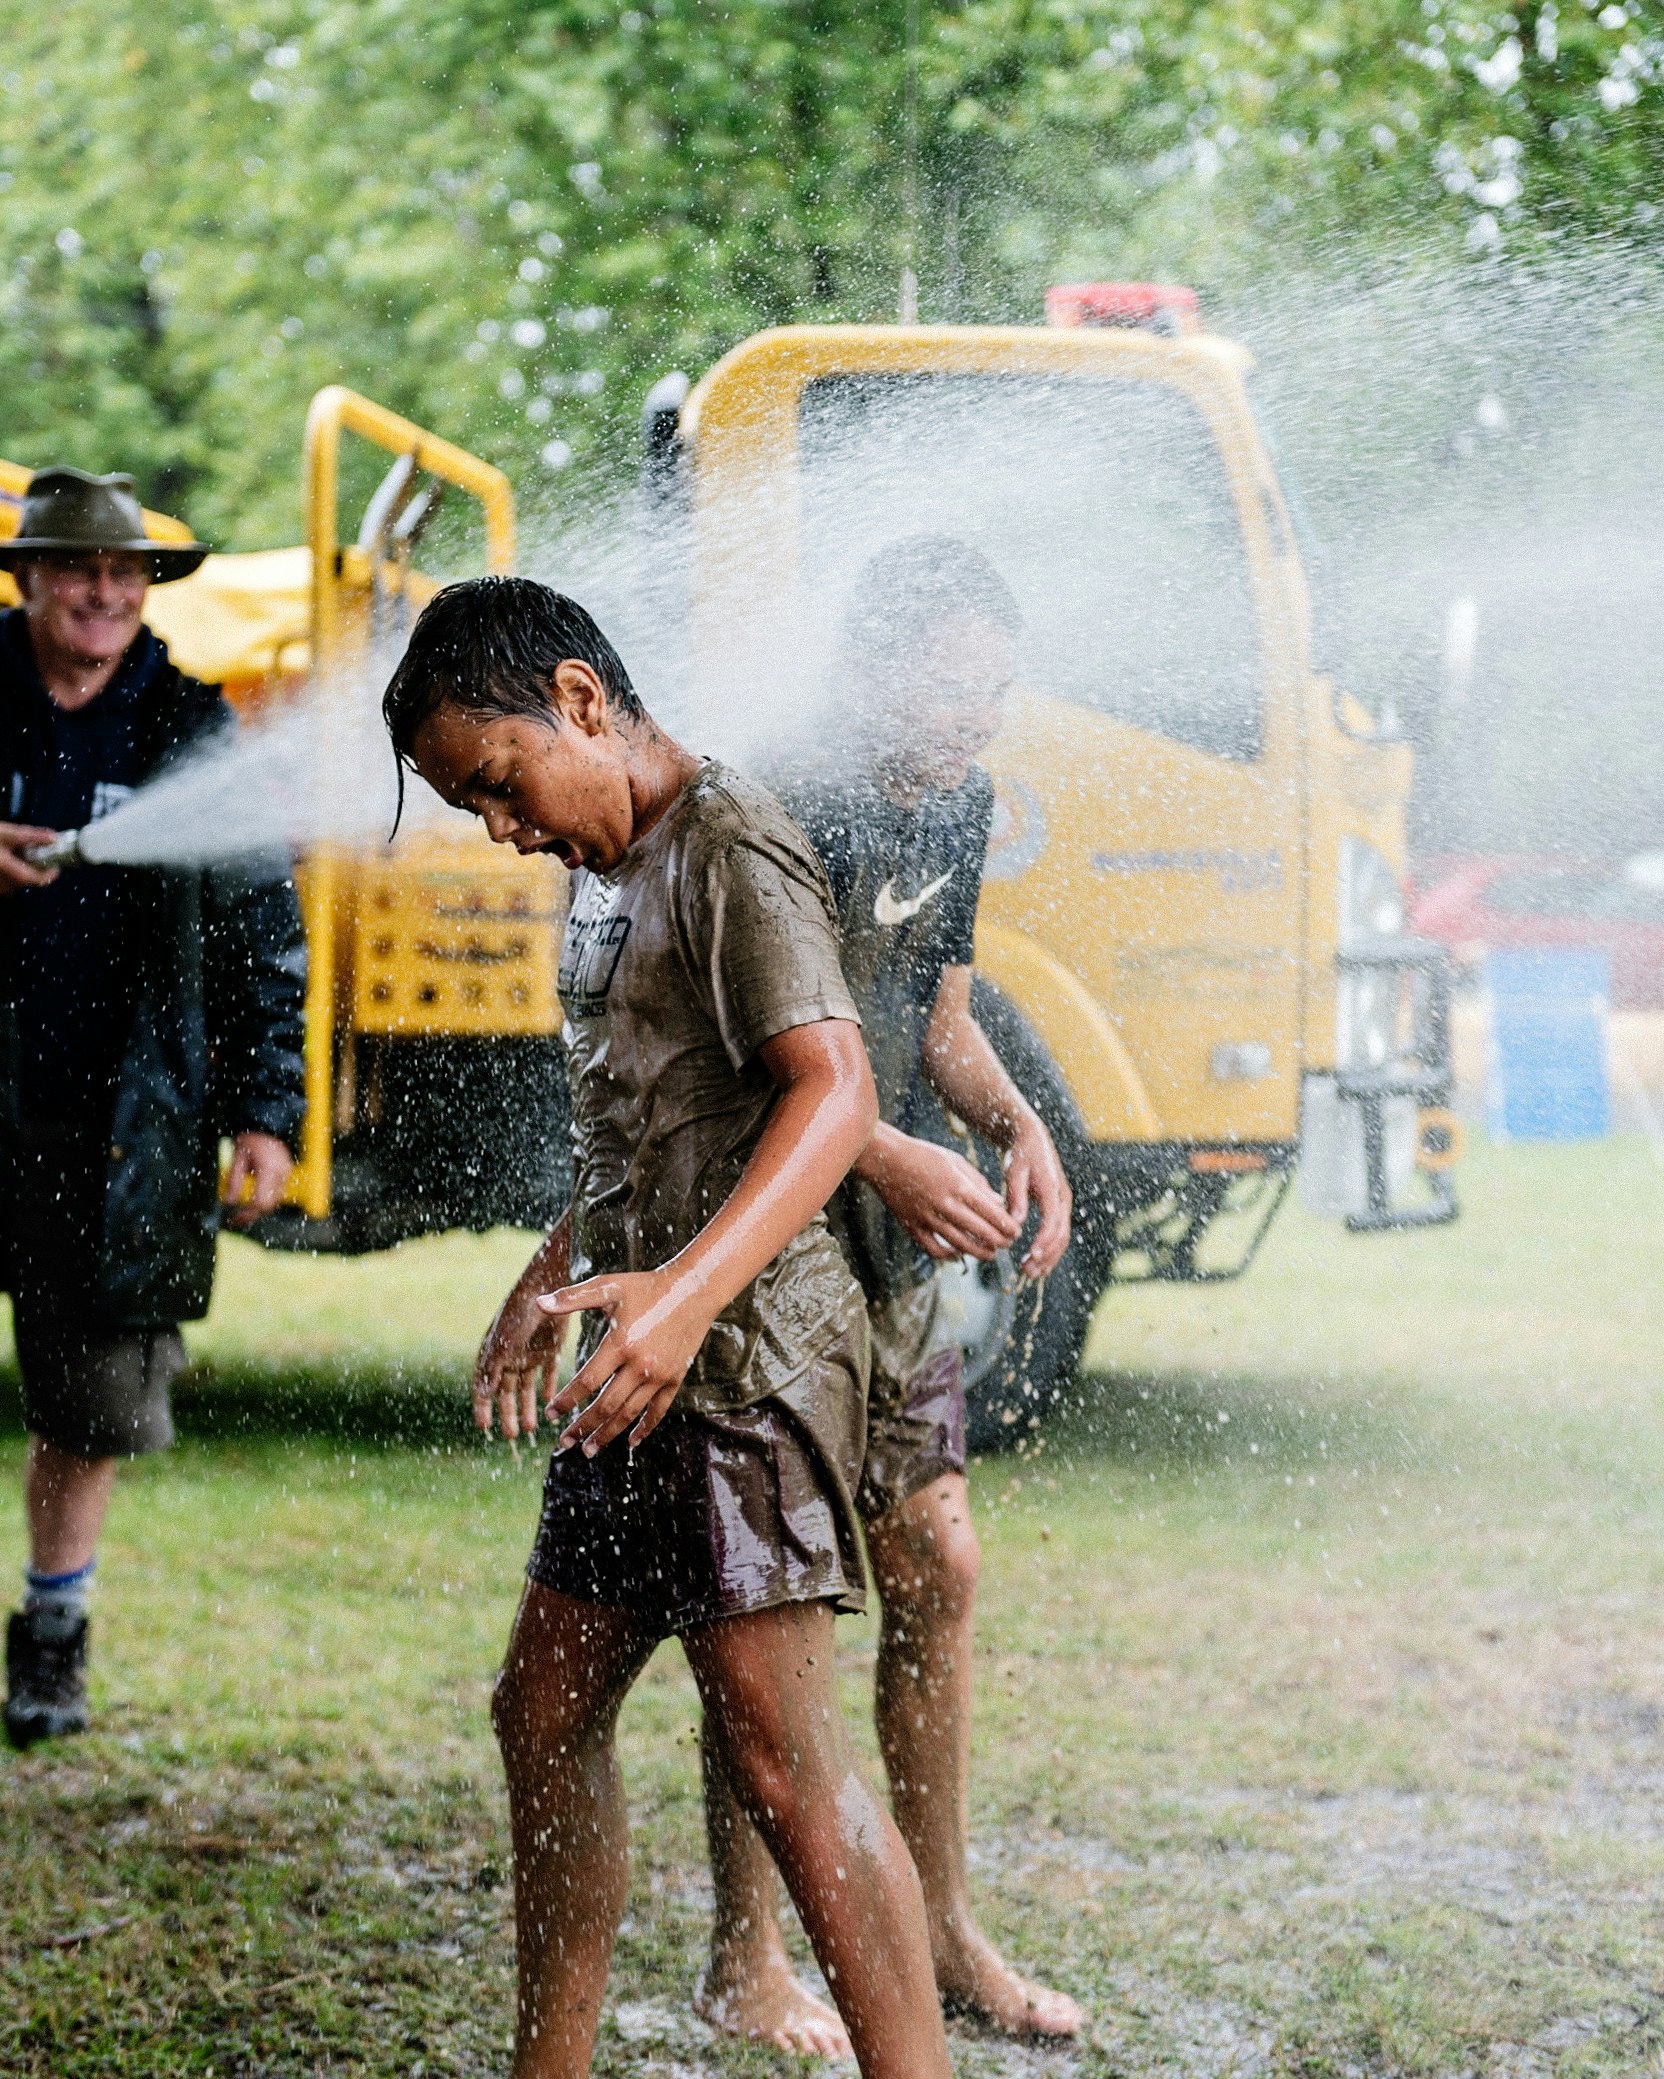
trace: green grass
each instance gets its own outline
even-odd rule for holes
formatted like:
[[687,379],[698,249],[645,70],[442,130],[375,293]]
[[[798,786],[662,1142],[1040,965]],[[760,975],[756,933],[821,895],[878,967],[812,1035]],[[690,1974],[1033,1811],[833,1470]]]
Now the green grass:
[[[1227,1288],[1116,1292],[1098,1316],[1078,1406],[1030,1452],[974,1471],[984,1546],[974,1827],[982,1908],[1012,1952],[1090,2004],[1092,2043],[1050,2057],[956,2035],[962,2073],[1612,2075],[1664,2071],[1664,1607],[1663,1174],[1639,1143],[1576,1150],[1476,1149],[1454,1231],[1353,1239],[1290,1208],[1247,1281]],[[228,1243],[214,1316],[190,1337],[199,1368],[180,1389],[181,1446],[122,1475],[98,1587],[94,1738],[0,1765],[0,2069],[31,2074],[486,2073],[504,2066],[512,1958],[503,1804],[485,1704],[535,1515],[541,1458],[474,1443],[461,1406],[467,1356],[527,1244],[512,1236],[431,1240],[362,1264],[274,1258]],[[623,1720],[635,1835],[633,1892],[598,2069],[733,2074],[788,2069],[771,2054],[709,2043],[685,2007],[707,1924],[690,1680],[674,1646],[657,1656]],[[840,1627],[847,1704],[864,1726],[872,1629]],[[0,1441],[3,1550],[20,1554],[16,1432]]]

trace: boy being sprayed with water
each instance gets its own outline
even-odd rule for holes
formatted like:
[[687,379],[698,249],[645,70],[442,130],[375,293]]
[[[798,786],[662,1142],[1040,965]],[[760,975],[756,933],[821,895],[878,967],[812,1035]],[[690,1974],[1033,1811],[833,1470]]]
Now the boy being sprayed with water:
[[[856,1010],[840,973],[832,898],[812,850],[770,794],[674,743],[643,711],[620,659],[583,608],[533,581],[490,578],[447,588],[424,610],[383,704],[395,751],[452,803],[480,816],[494,841],[556,856],[575,878],[560,968],[573,1082],[573,1201],[498,1312],[475,1372],[476,1418],[512,1437],[536,1431],[540,1381],[548,1414],[564,1418],[494,1709],[512,1810],[519,1973],[515,2079],[586,2073],[625,1892],[627,1835],[613,1729],[624,1694],[666,1635],[682,1639],[727,1778],[780,1865],[869,2079],[948,2079],[920,1886],[895,1828],[855,1772],[832,1681],[832,1615],[863,1603],[853,1491],[863,1462],[865,1309],[821,1210],[872,1133],[876,1106]],[[555,1363],[566,1318],[585,1317],[576,1376],[556,1393]]]
[[[1032,1201],[1039,1215],[1022,1269],[1042,1277],[1060,1261],[1070,1237],[1071,1192],[1046,1127],[1013,1085],[970,1010],[972,938],[993,807],[991,781],[975,760],[997,730],[1021,621],[1013,595],[986,558],[955,539],[920,536],[882,550],[855,581],[838,660],[838,693],[855,725],[839,746],[840,775],[787,789],[786,801],[828,870],[839,909],[844,967],[861,1015],[879,1096],[881,1123],[830,1210],[868,1299],[873,1348],[867,1456],[857,1498],[883,1611],[876,1676],[876,1713],[895,1814],[924,1884],[937,1982],[944,2001],[1014,2034],[1074,2036],[1083,2019],[1073,1999],[1021,1978],[976,1924],[966,1886],[973,1601],[980,1554],[967,1503],[964,1384],[958,1348],[940,1347],[934,1263],[963,1254],[986,1260],[1017,1241]],[[775,1872],[727,1777],[720,1740],[706,1746],[706,1787],[717,1910],[710,1967],[696,1998],[708,2020],[804,2053],[848,2054],[835,2016],[794,1977],[778,1928]],[[926,1086],[1006,1157],[1004,1201],[961,1155],[904,1131],[930,1101]]]

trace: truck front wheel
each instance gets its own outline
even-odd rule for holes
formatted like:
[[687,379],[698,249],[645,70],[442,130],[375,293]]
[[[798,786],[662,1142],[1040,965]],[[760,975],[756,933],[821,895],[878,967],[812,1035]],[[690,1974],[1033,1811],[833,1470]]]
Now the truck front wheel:
[[[1108,1274],[1108,1217],[1098,1152],[1086,1134],[1064,1080],[1038,1035],[1006,996],[978,977],[971,986],[974,1013],[1019,1090],[1038,1111],[1058,1148],[1074,1194],[1073,1235],[1064,1259],[1042,1285],[1022,1280],[1012,1259],[1003,1254],[989,1265],[961,1259],[940,1271],[948,1323],[965,1356],[969,1443],[975,1451],[1010,1449],[1029,1437],[1043,1418],[1061,1405],[1072,1389],[1091,1319]],[[1001,1171],[997,1152],[972,1142],[975,1159],[996,1185]]]
[[1029,1440],[1043,1418],[1067,1403],[1101,1284],[1098,1274],[1079,1275],[1080,1246],[1073,1243],[1060,1266],[1043,1284],[1022,1280],[1006,1255],[987,1265],[960,1260],[939,1273],[944,1299],[944,1323],[964,1351],[968,1442],[973,1451],[1007,1450]]

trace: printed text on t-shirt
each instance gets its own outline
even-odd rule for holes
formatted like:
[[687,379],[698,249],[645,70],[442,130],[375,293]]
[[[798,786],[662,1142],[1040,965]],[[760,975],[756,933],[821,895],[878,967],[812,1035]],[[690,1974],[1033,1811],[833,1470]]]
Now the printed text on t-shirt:
[[575,910],[568,920],[557,977],[558,992],[569,1015],[582,1018],[601,1015],[631,927],[631,918],[612,915],[610,902],[598,913]]

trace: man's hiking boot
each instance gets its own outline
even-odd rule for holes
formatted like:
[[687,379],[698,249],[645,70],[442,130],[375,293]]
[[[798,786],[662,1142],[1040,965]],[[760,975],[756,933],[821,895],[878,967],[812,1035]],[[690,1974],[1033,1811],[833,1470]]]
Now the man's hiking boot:
[[38,1741],[86,1731],[89,1721],[86,1697],[86,1670],[89,1623],[83,1615],[74,1630],[62,1639],[40,1637],[26,1612],[17,1611],[9,1617],[6,1654],[7,1696],[4,1713],[5,1733],[12,1747],[24,1749]]

